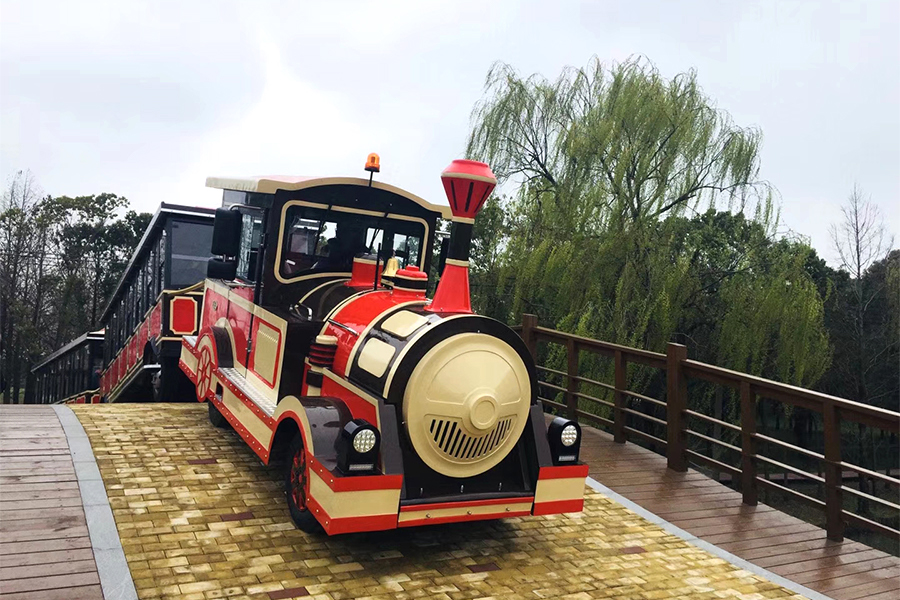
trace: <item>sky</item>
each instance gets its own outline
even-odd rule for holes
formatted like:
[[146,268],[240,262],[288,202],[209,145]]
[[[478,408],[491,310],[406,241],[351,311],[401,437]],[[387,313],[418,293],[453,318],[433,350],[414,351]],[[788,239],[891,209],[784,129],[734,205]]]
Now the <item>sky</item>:
[[539,73],[553,80],[565,66],[584,66],[595,56],[607,63],[641,55],[652,61],[667,78],[694,68],[705,92],[741,126],[758,126],[764,134],[760,175],[778,188],[782,232],[805,236],[824,258],[835,261],[828,228],[841,219],[840,208],[855,184],[880,207],[891,233],[900,233],[900,2],[678,1],[511,2],[407,1],[352,2],[185,0],[180,2],[0,0],[0,177],[7,182],[17,170],[30,170],[46,194],[74,196],[110,192],[126,196],[136,210],[153,211],[161,201],[218,206],[221,192],[203,187],[206,177],[268,174],[361,176],[368,152],[381,155],[380,179],[438,203],[446,203],[438,175],[451,160],[463,157],[472,108],[483,94],[485,76],[495,60],[511,64],[523,75]]

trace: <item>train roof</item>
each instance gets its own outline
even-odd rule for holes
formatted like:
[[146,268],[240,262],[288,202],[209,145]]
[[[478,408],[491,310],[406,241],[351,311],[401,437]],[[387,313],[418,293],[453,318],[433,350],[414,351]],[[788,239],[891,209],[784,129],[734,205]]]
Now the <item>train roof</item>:
[[121,292],[123,284],[131,274],[133,270],[138,257],[146,250],[145,246],[150,236],[157,230],[163,227],[168,217],[174,215],[182,215],[213,219],[215,214],[215,208],[197,207],[167,203],[163,202],[152,218],[149,224],[130,259],[118,282],[115,290],[103,311],[100,318],[100,322],[105,322],[112,306]]
[[[292,191],[308,188],[332,185],[354,185],[362,187],[369,187],[370,183],[368,179],[351,177],[319,177],[270,175],[266,176],[238,177],[208,177],[205,185],[212,188],[264,194],[273,194],[279,190]],[[449,206],[433,204],[422,198],[400,188],[374,180],[370,186],[407,198],[425,209],[436,213],[443,218],[450,219],[452,214]]]
[[53,352],[46,357],[40,362],[33,366],[31,370],[33,372],[71,350],[90,340],[103,340],[105,333],[104,328],[99,330],[85,333],[71,341],[67,344]]

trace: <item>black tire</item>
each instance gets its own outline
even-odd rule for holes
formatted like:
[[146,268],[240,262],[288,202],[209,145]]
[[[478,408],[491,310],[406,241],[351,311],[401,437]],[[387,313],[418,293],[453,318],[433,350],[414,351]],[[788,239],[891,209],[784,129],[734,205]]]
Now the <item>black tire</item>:
[[293,438],[289,446],[285,459],[284,471],[286,499],[291,517],[299,529],[307,533],[319,533],[323,528],[306,506],[308,483],[308,468],[305,451],[299,431]]
[[214,426],[218,428],[229,428],[230,424],[217,408],[212,401],[207,401],[209,421]]

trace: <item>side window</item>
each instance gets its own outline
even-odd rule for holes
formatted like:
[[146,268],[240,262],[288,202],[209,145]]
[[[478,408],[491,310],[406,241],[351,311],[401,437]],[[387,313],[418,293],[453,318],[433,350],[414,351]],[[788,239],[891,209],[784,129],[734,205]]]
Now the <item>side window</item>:
[[254,281],[255,279],[258,255],[258,248],[260,244],[262,235],[262,221],[261,216],[250,214],[242,214],[242,221],[240,245],[240,250],[238,258],[237,273],[238,277],[247,281]]
[[156,266],[157,270],[156,277],[156,285],[155,296],[157,296],[163,291],[165,279],[166,239],[166,234],[164,230],[160,236],[157,248],[157,262]]
[[284,277],[291,277],[301,272],[311,270],[348,270],[352,262],[352,254],[349,261],[344,260],[346,252],[338,239],[338,222],[330,220],[317,220],[306,216],[299,211],[289,210],[284,241],[281,270]]
[[392,256],[398,259],[401,268],[411,265],[420,265],[420,255],[421,237],[399,233],[393,234],[392,252]]
[[210,257],[212,237],[212,223],[199,223],[183,221],[173,221],[171,232],[171,248],[170,285],[175,288],[182,288],[201,281],[205,278],[207,264]]

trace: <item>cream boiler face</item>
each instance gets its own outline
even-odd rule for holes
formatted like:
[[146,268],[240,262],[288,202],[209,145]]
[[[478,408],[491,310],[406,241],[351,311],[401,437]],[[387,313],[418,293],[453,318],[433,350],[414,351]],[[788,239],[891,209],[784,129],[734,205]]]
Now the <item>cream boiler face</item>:
[[470,332],[457,334],[438,343],[426,353],[416,366],[408,382],[403,399],[403,420],[409,438],[421,459],[436,472],[450,477],[463,478],[479,475],[496,465],[514,448],[526,425],[532,392],[528,369],[517,351],[499,338],[482,333]]

